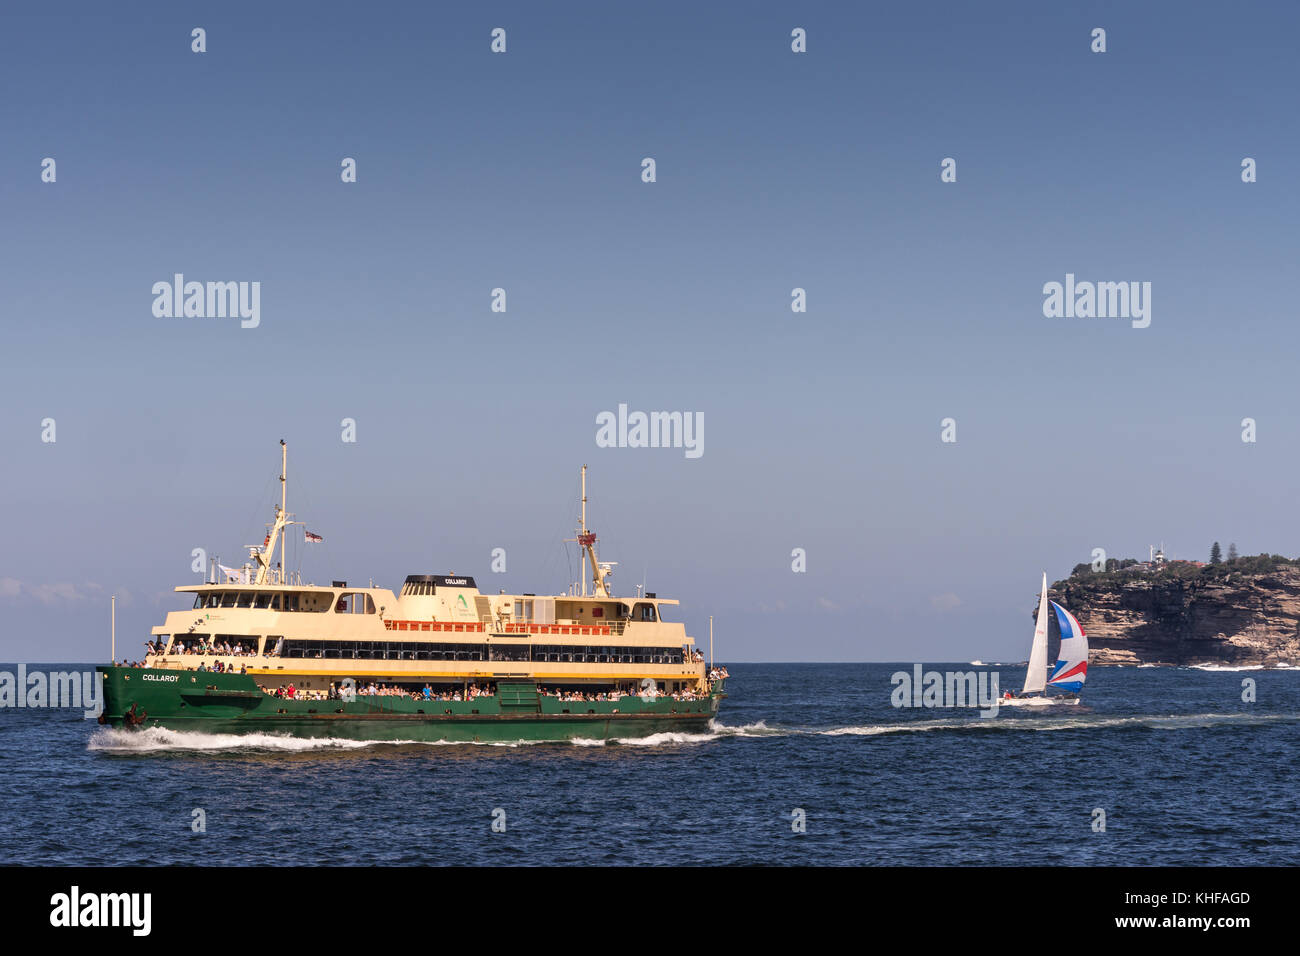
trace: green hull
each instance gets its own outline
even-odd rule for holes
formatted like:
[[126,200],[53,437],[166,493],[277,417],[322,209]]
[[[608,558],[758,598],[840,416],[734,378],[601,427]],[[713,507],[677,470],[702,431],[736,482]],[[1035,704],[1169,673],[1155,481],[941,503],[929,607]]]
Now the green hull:
[[578,702],[538,695],[532,682],[501,682],[496,695],[468,701],[428,701],[388,696],[359,696],[353,701],[327,700],[313,701],[276,698],[263,693],[250,675],[102,666],[96,669],[104,675],[104,710],[100,723],[136,729],[151,727],[230,734],[271,733],[305,737],[385,741],[464,742],[561,741],[576,739],[640,738],[664,732],[706,733],[724,695],[720,685],[710,697],[692,701],[655,698],[625,697],[617,701]]

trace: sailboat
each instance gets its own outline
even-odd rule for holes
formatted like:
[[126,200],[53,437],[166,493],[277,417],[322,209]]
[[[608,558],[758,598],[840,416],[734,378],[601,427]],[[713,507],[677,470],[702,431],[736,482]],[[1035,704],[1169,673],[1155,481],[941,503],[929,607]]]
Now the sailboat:
[[[1018,696],[1004,696],[999,705],[1020,706],[1049,706],[1079,703],[1078,693],[1082,690],[1086,677],[1089,650],[1086,635],[1076,618],[1060,604],[1048,600],[1046,575],[1044,571],[1033,641],[1023,689]],[[1060,629],[1061,640],[1058,657],[1049,675],[1047,662],[1049,621],[1054,613]],[[1048,686],[1067,692],[1068,696],[1046,694]]]

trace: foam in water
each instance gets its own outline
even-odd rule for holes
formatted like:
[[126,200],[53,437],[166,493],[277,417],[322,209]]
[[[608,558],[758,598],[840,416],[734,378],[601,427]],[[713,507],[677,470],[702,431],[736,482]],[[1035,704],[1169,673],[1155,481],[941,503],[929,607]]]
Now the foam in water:
[[1188,715],[1146,715],[1119,717],[1101,717],[1081,714],[1065,717],[1032,715],[1027,719],[940,720],[842,727],[812,732],[824,736],[863,736],[952,730],[1011,731],[1026,731],[1030,732],[1131,727],[1144,727],[1163,730],[1197,729],[1234,723],[1257,724],[1278,720],[1300,720],[1300,715],[1233,713]]
[[[563,744],[567,741],[526,740],[496,741],[357,740],[344,738],[308,738],[269,733],[217,734],[154,727],[136,731],[116,728],[97,728],[88,742],[88,749],[109,752],[143,753],[185,751],[212,752],[239,750],[261,750],[295,752],[319,750],[356,750],[380,745],[401,746],[487,746],[512,748],[540,744]],[[636,746],[655,746],[706,742],[726,736],[759,736],[783,732],[770,730],[763,722],[731,728],[711,720],[709,733],[695,734],[664,732],[642,737],[614,738],[608,742]],[[604,746],[607,740],[576,738],[566,742],[579,747]]]
[[291,751],[295,752],[323,749],[357,749],[368,746],[373,742],[333,738],[307,738],[265,733],[253,733],[245,735],[204,733],[195,731],[177,731],[159,727],[154,727],[141,730],[128,730],[117,728],[98,728],[87,743],[90,750],[141,752],[189,750],[194,751],[216,751],[238,749],[261,749]]

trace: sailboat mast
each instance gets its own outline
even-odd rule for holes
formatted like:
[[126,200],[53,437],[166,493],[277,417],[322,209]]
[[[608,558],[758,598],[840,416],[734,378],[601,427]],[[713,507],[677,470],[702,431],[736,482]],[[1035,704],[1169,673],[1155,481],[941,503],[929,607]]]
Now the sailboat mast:
[[1045,691],[1046,681],[1048,635],[1047,581],[1045,571],[1042,578],[1042,588],[1035,626],[1035,631],[1022,694],[1039,693]]

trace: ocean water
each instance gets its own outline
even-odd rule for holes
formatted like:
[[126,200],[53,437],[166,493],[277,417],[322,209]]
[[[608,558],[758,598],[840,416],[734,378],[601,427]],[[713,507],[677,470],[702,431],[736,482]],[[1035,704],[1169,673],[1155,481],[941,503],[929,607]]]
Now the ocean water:
[[[388,744],[106,730],[72,710],[0,709],[0,864],[378,864],[1138,865],[1296,865],[1300,860],[1300,671],[1092,668],[1081,706],[1048,713],[1006,709],[991,719],[972,710],[892,707],[890,676],[912,665],[735,664],[720,717],[711,733],[623,742],[506,745]],[[996,670],[1004,687],[1019,685],[1024,666],[925,665],[927,670]],[[1257,702],[1242,702],[1242,680],[1255,680]],[[202,810],[206,832],[194,832],[195,809]],[[796,809],[804,814],[806,833],[793,830]],[[1094,830],[1097,808],[1105,812],[1105,832]]]

